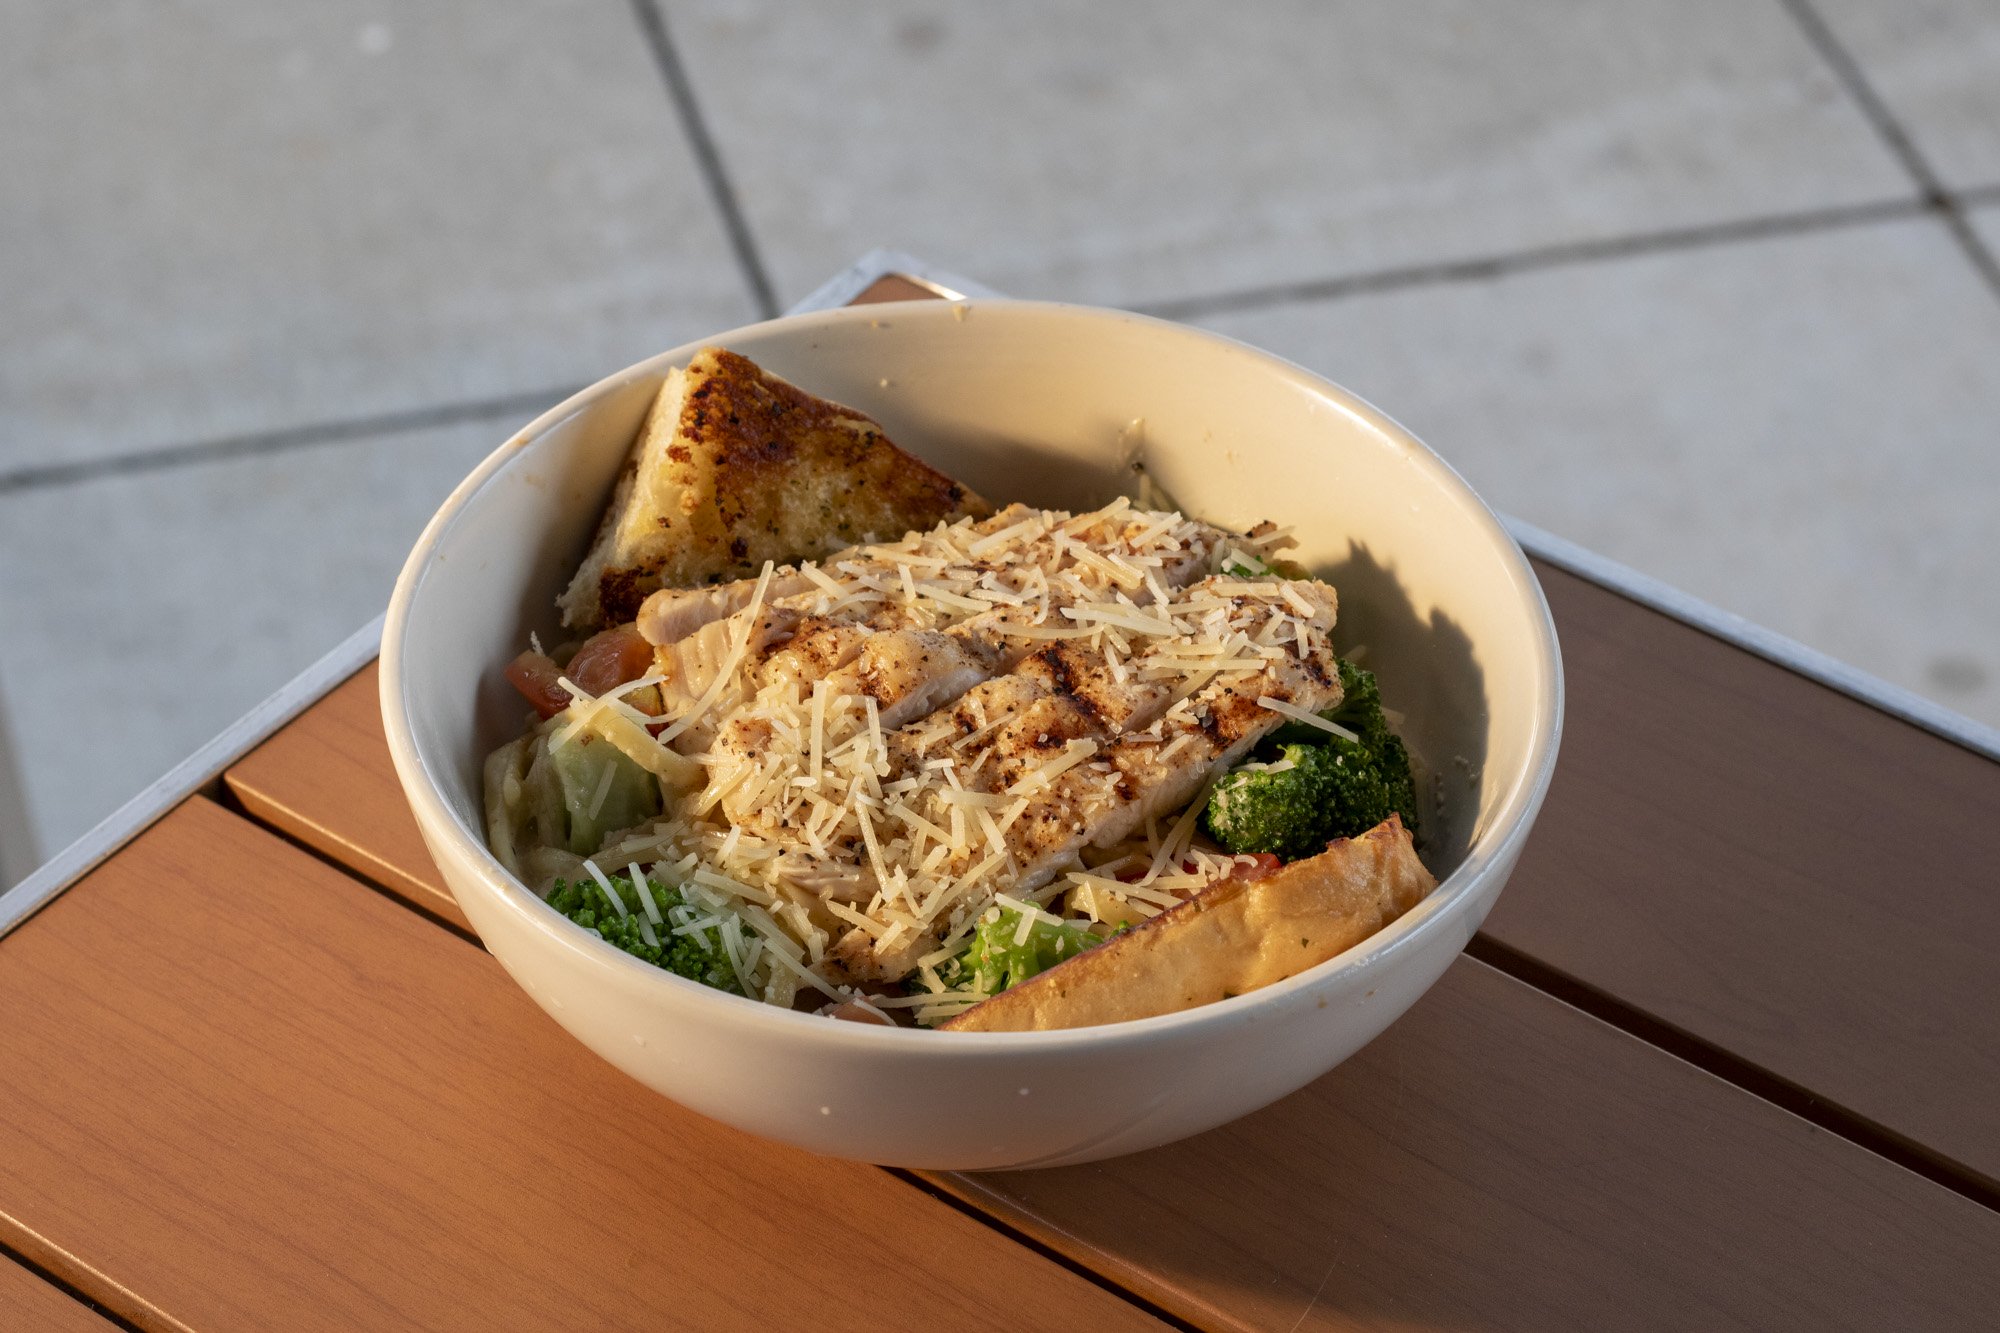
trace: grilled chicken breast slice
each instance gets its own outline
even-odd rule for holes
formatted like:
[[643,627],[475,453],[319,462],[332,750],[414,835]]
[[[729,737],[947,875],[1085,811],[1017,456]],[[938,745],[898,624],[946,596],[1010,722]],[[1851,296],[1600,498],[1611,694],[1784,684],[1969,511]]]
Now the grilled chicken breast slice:
[[[760,577],[752,576],[706,586],[661,588],[645,598],[635,619],[642,636],[657,646],[668,645],[716,620],[723,619],[750,606]],[[810,601],[820,586],[811,578],[788,565],[775,568],[765,595],[768,602],[792,606],[791,599],[805,597]],[[1014,503],[987,518],[970,524],[972,533],[983,535],[1017,525],[1039,511]],[[851,547],[829,554],[820,564],[825,568],[858,561],[875,566],[878,572],[893,572],[892,563],[866,555],[867,547]]]
[[811,588],[756,601],[754,583],[655,602],[654,632],[701,624],[658,654],[670,661],[669,716],[707,700],[712,707],[674,744],[706,765],[710,784],[693,805],[743,838],[744,873],[803,904],[829,935],[868,917],[833,947],[825,969],[834,979],[895,980],[997,891],[1032,893],[1077,863],[1083,845],[1123,841],[1150,816],[1180,806],[1284,718],[1254,703],[1266,694],[1317,710],[1339,698],[1329,641],[1335,600],[1323,585],[1205,575],[1239,538],[1180,517],[1112,508],[1094,516],[1004,512],[968,541],[971,522],[844,554],[801,572]]
[[[1249,678],[1223,678],[1203,688],[1161,720],[1160,738],[1127,736],[1115,739],[1091,761],[1066,770],[1028,797],[1028,806],[1012,819],[1003,835],[1012,864],[1007,892],[1029,894],[1080,864],[1079,855],[1086,845],[1108,846],[1130,837],[1148,821],[1182,811],[1205,787],[1287,719],[1256,702],[1270,696],[1315,712],[1337,705],[1341,696],[1332,650],[1319,654],[1279,660]],[[941,920],[922,932],[906,932],[885,949],[872,934],[856,926],[837,939],[827,954],[829,974],[847,984],[897,982],[915,969],[916,960],[937,947],[949,923]],[[1036,740],[1031,754],[1018,753],[1018,739],[1000,772],[1029,773],[1052,752]],[[1068,701],[1050,698],[1048,710],[1037,717],[1058,733],[1068,729],[1061,719],[1081,716]],[[980,843],[953,868],[989,853]]]
[[988,677],[1001,664],[1001,646],[979,638],[926,629],[871,636],[853,661],[828,679],[828,686],[837,692],[858,694],[877,700],[880,726],[893,730],[926,715]]
[[[725,668],[732,673],[708,718],[719,718],[728,707],[741,701],[745,677],[733,662],[738,636],[744,637],[743,656],[754,660],[774,642],[788,639],[801,617],[797,612],[775,607],[762,607],[753,621],[748,618],[748,607],[732,616],[706,624],[692,634],[655,650],[655,671],[664,678],[659,686],[664,716],[675,719],[685,714],[706,696]],[[683,753],[692,747],[682,744]]]
[[[1084,846],[1109,846],[1129,838],[1148,821],[1179,812],[1216,776],[1230,768],[1287,718],[1257,702],[1266,696],[1315,713],[1340,703],[1336,655],[1323,634],[1315,645],[1268,659],[1261,670],[1223,673],[1169,708],[1171,691],[1157,683],[1118,681],[1103,663],[1079,662],[1053,670],[1043,656],[1032,659],[1037,668],[994,681],[1011,695],[1012,710],[986,748],[991,760],[975,774],[979,793],[1024,796],[1027,804],[1011,816],[1000,836],[1007,856],[1007,891],[1030,894],[1077,865]],[[939,921],[913,939],[906,934],[882,949],[874,935],[857,927],[843,935],[829,952],[832,968],[849,983],[898,981],[941,937],[948,922]],[[1314,609],[1308,623],[1330,631],[1335,607],[1332,589],[1314,584],[1310,592],[1294,592]],[[977,842],[946,862],[946,874],[963,874],[992,852],[990,842]],[[1036,777],[1081,742],[1093,747],[1088,755],[1042,783]],[[1123,708],[1128,722],[1164,706],[1165,712],[1144,722],[1142,735],[1108,721]],[[1081,682],[1070,675],[1072,667],[1093,678]]]
[[[760,579],[750,578],[707,587],[662,589],[650,595],[640,607],[635,623],[642,636],[657,647],[673,644],[712,623],[729,617],[749,607]],[[812,589],[811,579],[788,567],[776,569],[766,591],[767,601],[779,602]]]
[[[816,681],[824,680],[831,695],[875,699],[881,728],[893,732],[1015,669],[1043,640],[1031,636],[1037,620],[1052,620],[1091,592],[1090,583],[1053,585],[1036,605],[1003,605],[970,614],[939,629],[903,628],[874,633],[826,617],[798,652],[789,646],[774,649],[768,661],[752,668],[759,690],[786,685],[808,698]],[[1177,591],[1204,573],[1226,533],[1206,525],[1194,525],[1199,540],[1167,555],[1126,601],[1133,608],[1151,605],[1157,592]],[[1065,678],[1052,683],[1060,691],[1073,679],[1103,698],[1108,723],[1121,725],[1164,694],[1157,690],[1137,690],[1129,700],[1115,700],[1107,672],[1094,671],[1080,649],[1043,655]],[[756,763],[769,740],[768,729],[755,718],[728,718],[715,725],[709,753],[712,780],[726,782],[743,765]],[[754,808],[753,791],[741,789],[723,803],[727,817],[769,833],[781,822],[773,810]],[[1028,542],[1044,541],[1057,574],[1080,570],[1099,578],[1061,528]],[[1031,694],[1010,685],[998,687],[980,701],[981,728]],[[1004,533],[1012,509],[980,526]],[[1126,539],[1143,532],[1147,525],[1137,517],[1123,525]],[[801,606],[812,598],[802,595],[779,606]]]

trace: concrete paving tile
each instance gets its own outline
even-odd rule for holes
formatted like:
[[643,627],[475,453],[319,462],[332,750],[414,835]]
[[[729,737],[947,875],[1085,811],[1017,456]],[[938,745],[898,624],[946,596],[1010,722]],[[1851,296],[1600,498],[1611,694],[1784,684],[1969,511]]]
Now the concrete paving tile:
[[399,568],[424,523],[453,486],[521,422],[509,420],[455,426],[221,462],[121,475],[0,495],[0,624],[0,691],[41,853],[51,855],[383,609]]
[[1498,507],[1988,723],[2000,724],[2000,372],[2000,307],[1939,223],[1921,219],[1215,317],[1212,327],[1283,354],[1353,388],[1414,429]]
[[1814,0],[1815,5],[1859,64],[1872,85],[1948,187],[1967,189],[2000,184],[2000,6],[1988,0]]
[[1618,234],[1907,195],[1909,183],[1779,7],[1718,0],[1494,6],[1471,0],[1376,6],[1295,3],[1253,6],[1015,3],[943,8],[910,0],[861,7],[787,7],[768,0],[671,0],[674,38],[782,296],[793,300],[855,254],[881,244],[907,249],[1017,294],[1127,304]]
[[756,317],[657,72],[625,5],[554,0],[500,7],[460,0],[414,6],[347,0],[307,6],[179,6],[118,0],[94,5],[11,5],[0,45],[0,406],[0,471],[165,444],[590,381],[662,348]]
[[32,871],[42,860],[40,842],[27,808],[26,792],[13,762],[14,748],[8,733],[4,707],[0,707],[0,892]]
[[1996,201],[1969,211],[1968,215],[1974,228],[1986,242],[1990,246],[2000,252],[2000,201]]

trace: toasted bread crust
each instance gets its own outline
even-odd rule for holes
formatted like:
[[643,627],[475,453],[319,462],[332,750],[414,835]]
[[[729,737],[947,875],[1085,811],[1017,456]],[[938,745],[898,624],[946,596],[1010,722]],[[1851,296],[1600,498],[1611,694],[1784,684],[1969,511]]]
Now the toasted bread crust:
[[812,395],[723,348],[708,348],[662,388],[588,555],[560,602],[566,625],[581,629],[631,620],[646,595],[661,586],[691,586],[752,575],[766,562],[813,558],[860,541],[890,539],[946,519],[991,512],[976,494],[900,449],[866,415]]
[[1214,886],[1107,942],[952,1018],[941,1027],[953,1031],[1037,1031],[1114,1023],[1179,1011],[1261,988],[1330,959],[1394,921],[1426,896],[1437,883],[1416,857],[1410,834],[1395,815],[1357,838],[1337,840],[1324,852],[1256,880],[1233,879]]

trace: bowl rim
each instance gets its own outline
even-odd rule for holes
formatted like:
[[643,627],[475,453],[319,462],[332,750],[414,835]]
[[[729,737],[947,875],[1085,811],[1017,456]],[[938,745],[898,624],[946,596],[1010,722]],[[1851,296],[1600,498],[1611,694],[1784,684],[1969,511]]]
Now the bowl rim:
[[[550,408],[508,437],[458,484],[427,523],[397,576],[381,634],[379,691],[386,737],[401,787],[428,838],[446,841],[433,855],[454,858],[495,906],[582,964],[641,986],[664,986],[675,1001],[731,1026],[766,1027],[773,1035],[807,1038],[833,1048],[914,1053],[961,1060],[1174,1040],[1202,1030],[1250,1023],[1299,992],[1381,970],[1462,915],[1489,874],[1508,863],[1524,841],[1552,781],[1563,729],[1565,686],[1557,633],[1544,593],[1521,549],[1492,509],[1455,469],[1400,423],[1351,390],[1278,355],[1225,335],[1160,318],[1083,304],[990,298],[879,303],[803,313],[743,325],[668,349],[599,380]],[[1009,319],[1047,319],[1148,326],[1156,333],[1216,345],[1318,395],[1390,442],[1467,504],[1472,520],[1491,541],[1533,622],[1538,688],[1533,710],[1528,771],[1517,776],[1456,868],[1416,907],[1342,953],[1271,985],[1191,1009],[1118,1023],[1036,1032],[958,1032],[838,1022],[723,992],[657,968],[570,923],[504,868],[443,798],[442,786],[411,732],[402,671],[402,650],[412,604],[436,553],[459,520],[503,468],[559,425],[644,377],[663,373],[703,348],[769,332],[867,327],[893,312],[897,317],[960,320],[972,306]]]

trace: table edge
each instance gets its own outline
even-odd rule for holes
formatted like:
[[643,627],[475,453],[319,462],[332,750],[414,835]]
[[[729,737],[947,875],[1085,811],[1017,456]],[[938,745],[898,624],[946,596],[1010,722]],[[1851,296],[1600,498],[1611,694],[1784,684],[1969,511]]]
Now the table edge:
[[0,939],[6,936],[41,908],[188,797],[217,783],[229,767],[324,696],[329,690],[361,668],[378,653],[384,617],[378,615],[153,782],[17,884],[0,894]]
[[1996,762],[2000,762],[2000,729],[1986,724],[1621,563],[1515,517],[1501,513],[1501,521],[1525,553],[1688,626]]

